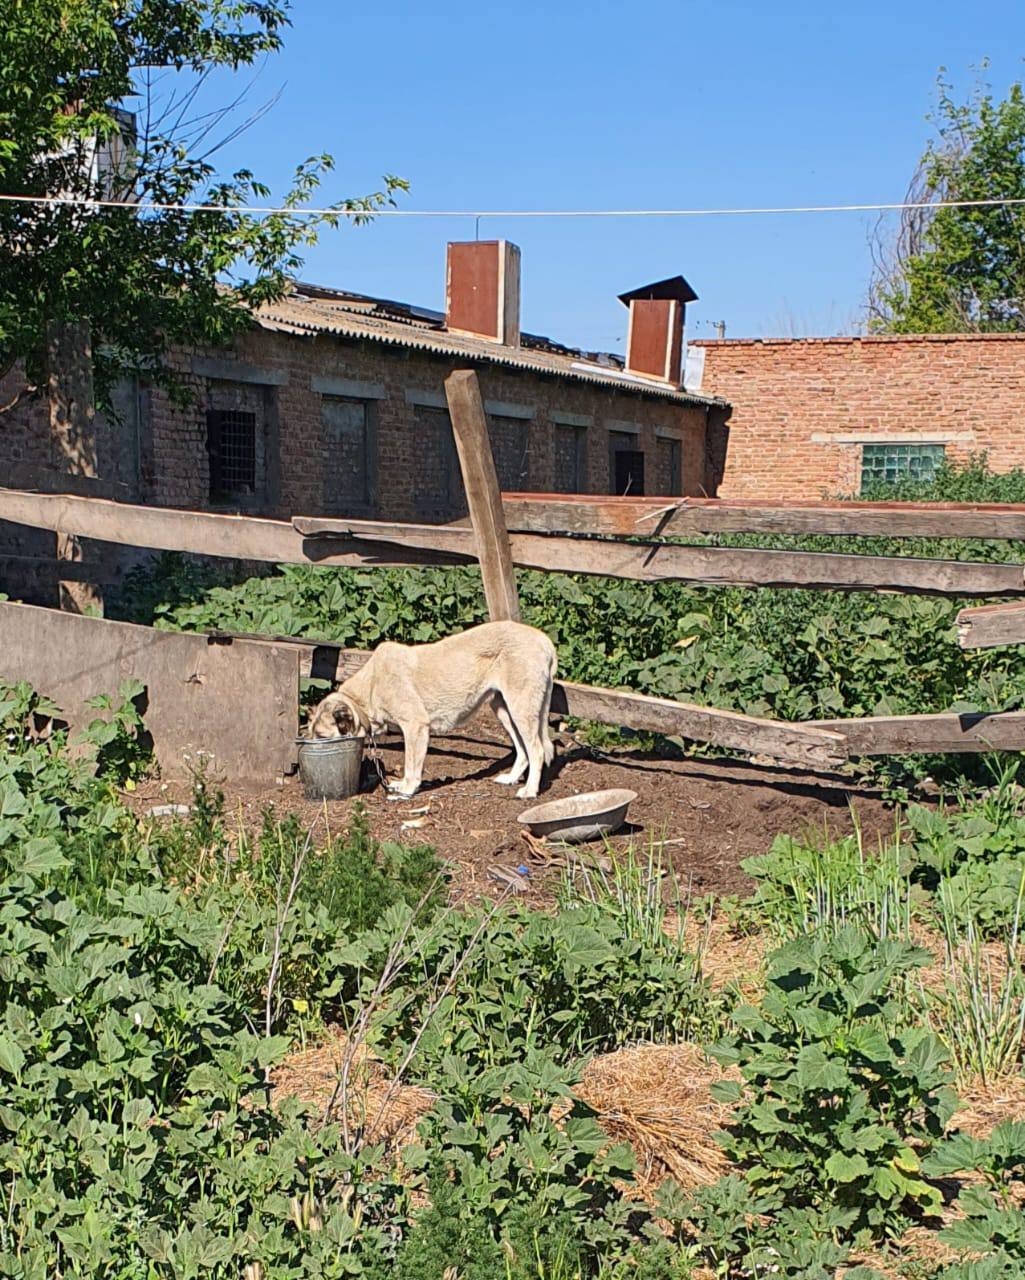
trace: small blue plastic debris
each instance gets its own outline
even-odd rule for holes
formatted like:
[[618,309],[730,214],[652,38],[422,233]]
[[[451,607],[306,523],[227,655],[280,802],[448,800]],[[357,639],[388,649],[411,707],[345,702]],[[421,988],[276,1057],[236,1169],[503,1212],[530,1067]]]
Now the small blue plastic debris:
[[529,876],[530,874],[529,868],[525,865],[521,864],[517,869],[517,873],[522,876]]

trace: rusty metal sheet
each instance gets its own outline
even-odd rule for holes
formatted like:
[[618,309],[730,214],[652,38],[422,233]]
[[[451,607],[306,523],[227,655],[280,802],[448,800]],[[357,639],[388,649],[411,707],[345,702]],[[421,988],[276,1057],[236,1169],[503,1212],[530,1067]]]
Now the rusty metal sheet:
[[299,650],[294,646],[161,632],[145,627],[70,614],[28,605],[0,603],[0,682],[27,681],[54,700],[76,730],[98,714],[84,703],[97,693],[115,694],[122,681],[133,677],[146,684],[144,723],[152,738],[162,778],[188,778],[190,764],[202,755],[209,758],[214,772],[240,787],[267,788],[294,767],[298,714]]

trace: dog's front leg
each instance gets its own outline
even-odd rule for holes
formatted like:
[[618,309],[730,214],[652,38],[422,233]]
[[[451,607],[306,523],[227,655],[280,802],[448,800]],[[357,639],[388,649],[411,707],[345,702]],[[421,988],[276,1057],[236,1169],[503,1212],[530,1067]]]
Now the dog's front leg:
[[422,778],[423,766],[429,742],[429,725],[421,722],[399,725],[404,741],[404,773],[399,782],[390,786],[391,796],[397,799],[409,798],[415,794],[419,788]]

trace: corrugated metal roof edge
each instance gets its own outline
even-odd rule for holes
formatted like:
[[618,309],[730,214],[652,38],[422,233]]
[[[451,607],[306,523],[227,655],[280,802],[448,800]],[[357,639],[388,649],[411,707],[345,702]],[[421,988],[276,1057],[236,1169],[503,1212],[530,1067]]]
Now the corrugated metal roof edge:
[[301,321],[291,316],[275,316],[272,304],[254,316],[262,328],[299,335],[304,334],[329,333],[396,346],[405,346],[442,355],[462,356],[471,361],[483,361],[511,368],[526,369],[552,377],[563,377],[641,396],[647,395],[694,407],[729,407],[729,402],[721,397],[707,396],[650,383],[640,383],[623,376],[553,366],[528,356],[509,357],[497,350],[467,349],[454,343],[444,341],[444,336],[432,331],[430,341],[417,341],[413,331],[394,334],[371,331],[356,324],[349,326],[334,320],[330,323]]

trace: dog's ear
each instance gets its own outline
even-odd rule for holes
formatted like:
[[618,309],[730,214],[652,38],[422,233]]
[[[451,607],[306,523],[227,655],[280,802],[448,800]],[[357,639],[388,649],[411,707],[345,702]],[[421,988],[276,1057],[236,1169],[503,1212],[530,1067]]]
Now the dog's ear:
[[361,735],[369,726],[364,713],[350,697],[338,691],[329,695],[318,705],[310,721],[310,735],[315,738]]
[[370,727],[370,722],[364,710],[356,702],[346,695],[338,693],[339,701],[343,703],[350,718],[352,731],[361,737]]

